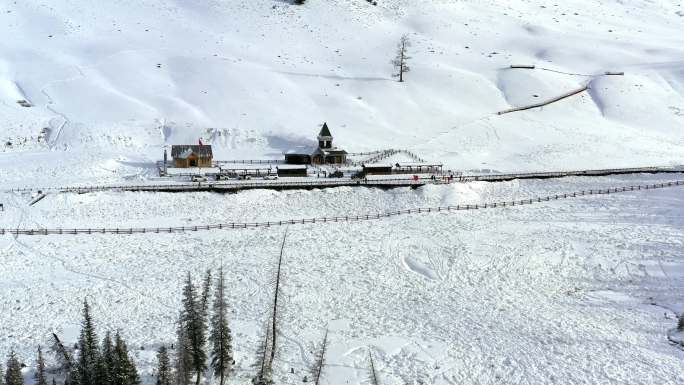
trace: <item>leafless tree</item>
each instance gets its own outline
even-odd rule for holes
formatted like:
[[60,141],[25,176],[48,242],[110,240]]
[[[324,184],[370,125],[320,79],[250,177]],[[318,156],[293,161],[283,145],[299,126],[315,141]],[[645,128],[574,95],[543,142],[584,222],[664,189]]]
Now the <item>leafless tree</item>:
[[287,236],[287,232],[285,232],[281,246],[278,260],[274,286],[274,292],[272,305],[270,309],[270,319],[265,328],[264,338],[258,350],[258,358],[257,362],[258,372],[257,376],[253,379],[253,383],[257,385],[265,385],[272,384],[271,374],[271,370],[276,353],[279,311],[280,305],[279,300],[282,277],[283,258]]
[[368,352],[369,352],[370,372],[370,378],[369,378],[371,385],[379,385],[379,382],[376,369],[375,367],[371,349],[369,347]]
[[323,341],[316,354],[314,363],[311,369],[312,378],[315,385],[319,385],[324,365],[325,365],[325,356],[327,348],[328,342],[328,329],[326,329]]
[[271,339],[272,337],[271,350],[270,361],[272,365],[272,363],[275,357],[276,348],[277,326],[279,303],[280,285],[281,281],[282,263],[285,246],[286,242],[287,232],[285,232],[281,246],[277,267],[276,279],[275,283],[273,304],[272,313],[272,322]]
[[396,72],[392,77],[398,77],[400,82],[404,82],[404,73],[409,72],[410,68],[407,63],[407,61],[412,58],[408,54],[408,49],[411,45],[408,35],[404,34],[401,38],[398,44],[397,49],[397,54],[394,60],[391,61],[395,68]]

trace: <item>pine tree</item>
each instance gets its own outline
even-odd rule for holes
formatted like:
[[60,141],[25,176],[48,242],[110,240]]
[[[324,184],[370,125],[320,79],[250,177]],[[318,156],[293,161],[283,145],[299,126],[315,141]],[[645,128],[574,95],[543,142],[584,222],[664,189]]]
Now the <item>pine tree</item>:
[[193,283],[189,272],[183,292],[183,301],[184,309],[182,315],[182,323],[186,328],[192,367],[196,377],[195,385],[199,385],[202,373],[207,368],[206,361],[207,357],[204,350],[206,342],[206,320],[203,315],[201,299],[197,298],[196,290]]
[[200,302],[201,312],[202,316],[206,319],[208,319],[209,303],[210,294],[211,290],[211,286],[212,274],[210,268],[206,272],[203,284]]
[[404,82],[404,73],[409,72],[411,68],[407,65],[407,61],[412,58],[408,54],[408,48],[412,45],[407,35],[403,35],[401,38],[397,48],[397,54],[394,60],[391,61],[395,68],[397,73],[393,74],[393,77],[398,77],[400,82]]
[[173,385],[172,376],[168,354],[166,347],[162,345],[159,350],[157,355],[158,363],[158,372],[156,385]]
[[34,385],[47,385],[47,380],[45,370],[45,364],[42,352],[41,346],[39,344],[37,352],[36,371],[34,376],[35,380]]
[[127,346],[121,335],[117,332],[115,335],[114,343],[115,343],[113,352],[114,360],[111,372],[111,385],[140,385],[140,379],[135,365],[129,356]]
[[99,366],[100,357],[98,339],[90,312],[90,307],[86,299],[84,301],[82,326],[78,343],[80,350],[78,364],[78,377],[80,385],[101,385],[97,383],[98,378],[97,373]]
[[2,364],[0,362],[0,385],[4,385],[4,377]]
[[219,385],[224,385],[225,378],[228,376],[232,369],[232,363],[233,359],[232,350],[232,340],[231,331],[228,325],[227,308],[225,297],[225,284],[224,282],[225,276],[221,267],[216,283],[216,287],[213,305],[213,312],[211,322],[212,328],[210,338],[212,345],[212,357],[211,364],[215,377],[220,379]]
[[112,377],[112,371],[114,367],[115,362],[114,347],[110,332],[108,330],[102,343],[101,354],[101,358],[98,372],[99,384],[111,385],[113,380]]
[[684,330],[684,314],[682,314],[678,316],[678,320],[677,331],[679,332],[683,332]]
[[12,351],[7,362],[7,370],[5,374],[5,385],[24,385],[23,378],[21,371],[21,365],[14,351]]
[[187,335],[187,331],[182,321],[182,315],[180,320],[179,320],[177,328],[176,355],[175,353],[176,383],[176,385],[187,385],[190,383],[191,371],[191,363],[192,359],[190,355],[190,344]]

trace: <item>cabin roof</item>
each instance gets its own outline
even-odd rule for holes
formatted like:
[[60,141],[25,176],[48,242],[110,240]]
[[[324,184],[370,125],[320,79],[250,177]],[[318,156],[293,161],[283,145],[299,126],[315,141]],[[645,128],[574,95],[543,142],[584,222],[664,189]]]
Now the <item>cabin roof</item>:
[[348,154],[348,152],[340,148],[335,147],[330,149],[325,149],[317,148],[312,155],[315,155],[320,154],[325,156],[330,155],[344,155]]
[[363,167],[366,168],[390,168],[390,170],[393,166],[392,164],[386,163],[369,163],[367,164],[363,164]]
[[306,170],[308,166],[304,165],[278,165],[277,168],[279,170]]
[[284,153],[287,155],[305,155],[309,156],[314,152],[317,147],[309,146],[300,146],[298,147],[289,149]]
[[399,162],[395,164],[399,167],[442,167],[443,165],[439,163],[416,162],[415,162]]
[[193,153],[202,159],[211,158],[213,157],[212,149],[211,145],[172,145],[171,154],[172,158],[184,159],[188,157]]

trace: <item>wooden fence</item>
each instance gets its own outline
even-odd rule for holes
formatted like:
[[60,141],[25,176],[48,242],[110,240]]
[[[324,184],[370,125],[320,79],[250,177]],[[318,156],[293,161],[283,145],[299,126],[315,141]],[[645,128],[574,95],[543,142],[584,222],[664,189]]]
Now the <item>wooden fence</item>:
[[124,228],[83,228],[75,229],[55,228],[51,229],[45,228],[23,229],[19,228],[13,229],[0,229],[0,235],[8,234],[13,235],[67,235],[90,234],[117,234],[122,235],[141,234],[177,233],[215,230],[261,228],[290,225],[303,224],[353,222],[382,219],[396,216],[429,213],[451,212],[511,207],[585,196],[612,194],[633,191],[660,189],[678,186],[684,186],[684,180],[645,185],[640,185],[603,189],[592,189],[569,193],[550,195],[543,197],[469,205],[443,206],[438,207],[410,209],[381,213],[359,215],[339,216],[260,222],[224,223],[205,225],[170,227]]
[[[305,181],[288,181],[281,179],[273,181],[213,181],[189,183],[146,184],[134,185],[100,185],[80,186],[34,187],[18,188],[2,190],[3,192],[22,193],[40,191],[44,192],[85,193],[103,191],[149,191],[158,192],[205,191],[234,191],[263,188],[268,189],[319,188],[349,186],[384,187],[420,186],[428,184],[444,184],[449,182],[468,182],[475,181],[498,182],[520,179],[542,179],[559,178],[573,176],[605,176],[619,174],[656,173],[683,173],[684,169],[669,167],[641,167],[637,168],[626,168],[524,173],[461,175],[448,173],[436,174],[434,178],[430,176],[420,176],[417,180],[413,178],[376,178],[372,179],[324,178],[311,178]],[[451,181],[446,178],[453,175]]]
[[501,111],[497,112],[498,115],[508,114],[514,112],[527,110],[541,107],[546,106],[559,101],[565,99],[583,92],[588,90],[589,86],[588,84],[580,88],[570,91],[561,95],[542,102],[520,107],[516,107]]

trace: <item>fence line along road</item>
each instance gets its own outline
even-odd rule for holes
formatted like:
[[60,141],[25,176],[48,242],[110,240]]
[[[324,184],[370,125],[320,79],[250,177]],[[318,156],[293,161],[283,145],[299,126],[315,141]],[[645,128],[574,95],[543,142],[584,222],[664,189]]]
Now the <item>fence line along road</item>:
[[150,234],[190,232],[214,230],[259,228],[303,224],[351,222],[382,219],[402,215],[442,212],[449,212],[511,207],[585,196],[612,194],[633,191],[660,189],[678,186],[684,186],[684,179],[670,182],[646,185],[640,185],[603,189],[582,190],[578,192],[550,195],[544,197],[470,205],[443,206],[437,207],[409,209],[397,211],[371,214],[283,220],[263,222],[223,223],[218,224],[175,227],[137,228],[85,228],[73,229],[55,228],[51,229],[45,228],[23,229],[19,228],[13,229],[0,229],[0,235],[8,234],[13,235],[53,235],[102,234]]
[[350,186],[358,186],[388,188],[403,187],[417,187],[429,184],[443,184],[453,182],[470,182],[475,181],[500,182],[521,179],[541,179],[560,178],[572,176],[602,176],[626,174],[648,173],[652,174],[663,173],[684,173],[684,167],[639,167],[637,168],[599,169],[589,170],[565,171],[523,173],[464,175],[455,175],[451,181],[445,179],[450,173],[435,174],[435,178],[422,176],[417,179],[411,178],[375,178],[371,179],[327,178],[310,178],[304,181],[287,181],[283,178],[278,180],[252,180],[248,181],[177,183],[126,185],[94,185],[51,187],[34,187],[18,188],[1,190],[5,192],[24,193],[38,191],[46,192],[77,193],[85,193],[103,191],[135,191],[166,192],[207,191],[230,192],[251,189],[305,189]]

